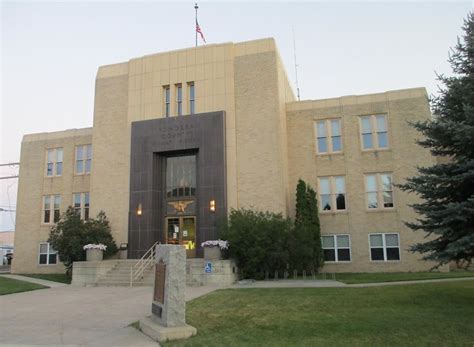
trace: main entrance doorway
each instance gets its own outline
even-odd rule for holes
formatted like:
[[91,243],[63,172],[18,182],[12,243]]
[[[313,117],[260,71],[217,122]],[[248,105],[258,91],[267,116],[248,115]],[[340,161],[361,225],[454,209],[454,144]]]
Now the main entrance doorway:
[[190,258],[196,257],[196,216],[182,216],[178,217],[166,217],[167,243],[169,244],[182,245],[186,249],[187,257]]

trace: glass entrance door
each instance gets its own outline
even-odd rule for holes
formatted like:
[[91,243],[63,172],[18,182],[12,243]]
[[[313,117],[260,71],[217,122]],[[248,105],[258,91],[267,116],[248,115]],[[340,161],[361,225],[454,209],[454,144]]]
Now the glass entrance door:
[[166,218],[167,242],[169,244],[182,245],[186,249],[187,257],[192,258],[196,256],[196,244],[195,246],[196,238],[196,218],[193,216],[187,216],[185,217],[170,217]]

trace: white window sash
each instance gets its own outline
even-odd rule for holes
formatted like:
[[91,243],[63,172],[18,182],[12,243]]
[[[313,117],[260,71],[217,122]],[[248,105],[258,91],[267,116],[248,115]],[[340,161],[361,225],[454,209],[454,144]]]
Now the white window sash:
[[[58,147],[56,148],[50,148],[46,149],[46,156],[45,163],[46,161],[45,170],[45,177],[58,177],[62,176],[62,172],[61,174],[57,174],[57,164],[59,163],[63,163],[64,159],[64,151],[62,147]],[[51,175],[48,175],[48,164],[52,164],[52,166]],[[61,156],[61,161],[58,160],[58,156],[61,149],[63,152]]]
[[[387,210],[394,209],[396,205],[395,203],[395,199],[393,187],[393,173],[387,172],[380,173],[372,173],[364,174],[365,195],[366,205],[366,210]],[[382,180],[382,175],[387,175],[391,177],[392,186],[391,184],[391,190],[385,190]],[[390,192],[392,201],[392,207],[385,207],[384,204],[384,195],[383,197],[384,192]],[[369,194],[373,194],[376,193],[377,207],[375,208],[369,208]],[[369,176],[375,176],[375,190],[369,190],[368,179]]]
[[[370,260],[374,262],[397,262],[401,261],[400,241],[400,237],[399,233],[373,233],[369,234],[369,250]],[[386,235],[397,235],[397,240],[398,244],[397,247],[391,246],[388,248],[398,248],[399,259],[397,260],[388,260],[387,251],[386,239]],[[380,248],[382,247],[383,249],[383,255],[384,259],[382,260],[373,260],[372,257],[372,252],[371,252],[373,248]],[[380,247],[375,247],[371,245],[371,236],[375,236],[377,235],[381,235],[382,237],[382,246]]]
[[[327,249],[330,250],[334,250],[335,256],[335,260],[333,261],[326,261],[324,262],[331,263],[341,262],[344,263],[350,263],[352,260],[351,242],[351,238],[349,234],[335,234],[331,235],[322,235],[321,238],[321,242],[323,242],[322,239],[324,237],[332,237],[333,241],[334,247],[322,247],[323,250]],[[337,237],[339,236],[346,236],[348,237],[349,245],[348,247],[340,247],[337,242]],[[351,260],[339,260],[338,251],[338,250],[342,250],[344,249],[348,249],[349,251],[349,259]]]
[[[38,261],[38,265],[56,265],[58,262],[58,258],[57,251],[53,252],[51,252],[51,248],[52,248],[51,244],[48,242],[40,242],[39,244]],[[50,255],[56,255],[56,263],[50,263]],[[41,245],[45,245],[47,246],[47,250],[46,253],[42,253],[41,250]],[[46,263],[42,264],[41,263],[41,255],[46,255]]]
[[[342,122],[341,118],[329,118],[331,119],[315,120],[314,125],[315,134],[316,142],[315,146],[316,148],[316,153],[319,155],[325,155],[335,153],[343,153],[343,145]],[[333,137],[339,137],[341,144],[341,150],[337,150],[337,151],[333,149]],[[339,125],[339,135],[333,135],[332,131],[332,127],[331,122],[333,121],[337,121]],[[319,139],[325,139],[326,145],[326,152],[321,152],[319,148]],[[324,123],[325,134],[320,134],[319,132],[318,123]]]
[[[88,172],[86,164],[88,160],[92,161],[92,144],[85,144],[87,145],[82,145],[76,146],[75,155],[75,164],[74,171],[76,175],[83,175],[90,174],[90,168]],[[77,169],[78,165],[77,165],[80,161],[82,164],[82,171],[78,171]],[[78,155],[78,154],[81,149],[82,151],[82,158],[80,159]],[[89,157],[88,152],[90,152],[90,156]],[[87,150],[90,148],[90,151]]]
[[[389,133],[389,127],[387,114],[374,114],[376,115],[362,116],[359,117],[360,137],[361,150],[363,151],[386,150],[390,148]],[[387,147],[380,147],[379,143],[378,134],[381,133],[387,133]],[[372,148],[364,148],[363,136],[370,133],[372,141]],[[377,116],[384,116],[385,130],[383,131],[378,131],[377,122]],[[370,128],[371,132],[364,132],[363,125],[363,119],[369,117]]]
[[[318,177],[318,185],[319,211],[324,213],[345,212],[348,208],[345,176],[326,176],[322,177]],[[337,199],[338,193],[337,191],[336,178],[342,177],[344,181],[344,191],[341,193],[344,195],[345,209],[337,209]],[[329,195],[331,210],[323,210],[322,201],[322,195]],[[321,180],[325,179],[329,180],[328,181],[329,189],[328,193],[322,193],[321,184]]]

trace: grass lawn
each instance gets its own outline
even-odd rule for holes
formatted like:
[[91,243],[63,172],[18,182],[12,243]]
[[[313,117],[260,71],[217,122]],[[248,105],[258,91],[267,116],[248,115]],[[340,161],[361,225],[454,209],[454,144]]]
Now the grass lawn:
[[0,275],[0,295],[3,295],[15,293],[48,288],[48,287],[41,285],[22,281],[14,279],[7,278]]
[[352,346],[394,346],[461,345],[472,346],[474,339],[474,281],[418,284],[399,286],[359,288],[308,288],[234,289],[220,290],[189,302],[187,306],[187,322],[198,329],[198,335],[190,339],[166,343],[165,346],[175,346],[188,345],[197,346],[254,345],[277,346],[332,346],[337,345]]
[[434,279],[451,278],[470,277],[474,277],[474,272],[460,271],[462,272],[415,272],[393,273],[336,273],[336,280],[347,284],[368,283],[383,282],[404,281],[419,280]]
[[70,277],[65,274],[20,274],[18,275],[24,276],[41,279],[46,280],[63,283],[69,284],[71,283],[72,277]]

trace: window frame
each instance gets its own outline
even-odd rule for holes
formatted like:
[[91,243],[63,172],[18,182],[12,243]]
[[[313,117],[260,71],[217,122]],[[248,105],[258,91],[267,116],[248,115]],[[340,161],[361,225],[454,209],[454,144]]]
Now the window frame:
[[[61,177],[63,172],[64,164],[63,166],[64,160],[64,148],[62,147],[54,147],[52,148],[46,148],[45,153],[45,164],[44,177],[46,178]],[[52,165],[52,174],[48,176],[48,165],[51,163]],[[61,152],[62,161],[58,161],[58,153]],[[51,162],[50,162],[49,161],[49,153],[52,152],[52,156],[53,158]],[[58,164],[62,164],[60,166],[59,165],[61,173],[60,174],[56,173],[58,172]]]
[[[316,155],[320,156],[324,155],[339,154],[343,154],[344,146],[343,141],[342,126],[343,128],[342,122],[342,118],[338,117],[333,118],[321,119],[314,119],[314,131],[315,145]],[[326,140],[326,145],[327,151],[322,153],[319,149],[319,143],[318,139],[325,138]],[[336,137],[340,137],[340,141],[341,149],[337,151],[333,150],[333,138]],[[332,122],[336,120],[339,124],[339,136],[334,136],[333,133]],[[325,136],[319,136],[318,127],[318,123],[321,123],[324,122],[325,132],[326,132]]]
[[[38,248],[38,265],[41,266],[53,266],[58,264],[59,260],[58,252],[55,249],[55,252],[51,252],[52,247],[50,243],[48,242],[40,242]],[[47,245],[48,248],[46,253],[41,253],[41,245]],[[41,261],[41,255],[43,255],[46,254],[46,263],[42,264]],[[53,263],[50,262],[50,256],[52,255],[56,255],[55,262]]]
[[[359,116],[359,135],[360,147],[361,151],[365,152],[376,151],[381,151],[390,150],[389,127],[388,117],[388,113],[375,113],[377,114],[363,115]],[[379,116],[383,116],[385,120],[386,132],[385,130],[386,135],[387,147],[380,147],[378,134],[384,132],[379,132],[377,128],[377,117],[381,117]],[[369,118],[370,122],[371,130],[372,148],[364,148],[364,142],[363,135],[369,133],[363,133],[363,121],[362,123],[363,118]]]
[[[196,100],[195,92],[196,92],[194,80],[193,82],[189,82],[187,83],[188,89],[188,100],[189,114],[192,115],[196,113],[196,104],[195,100]],[[191,92],[191,87],[193,91],[193,93],[191,93]]]
[[[42,203],[41,224],[46,225],[51,225],[56,223],[59,221],[61,212],[61,195],[59,194],[47,194],[42,196]],[[45,222],[45,212],[49,210],[49,221]],[[60,198],[59,199],[59,207],[57,210],[55,207],[56,197]],[[47,210],[45,207],[45,202],[46,198],[49,198],[49,207]],[[55,221],[56,209],[58,212],[59,217],[57,221]]]
[[163,101],[164,99],[163,108],[163,113],[166,118],[171,116],[171,90],[170,85],[164,85],[163,88]]
[[177,116],[181,116],[184,114],[183,109],[183,88],[181,83],[177,83],[179,84],[175,84],[175,88],[176,92],[175,94],[176,100],[176,114]]
[[[79,215],[82,220],[86,220],[90,219],[90,192],[77,192],[72,194],[72,207],[77,214],[77,210],[79,210]],[[79,195],[80,199],[80,204],[79,208],[76,207],[76,195]],[[86,195],[88,198],[88,205],[86,208]],[[87,209],[87,213],[86,215],[86,211]]]
[[[365,205],[366,211],[387,211],[394,210],[396,205],[395,200],[394,188],[393,179],[393,172],[378,172],[374,173],[364,173],[364,183]],[[383,193],[390,190],[384,190],[382,179],[382,175],[387,175],[391,176],[392,188],[390,191],[392,199],[392,207],[384,207],[384,198]],[[368,191],[367,176],[375,176],[376,182],[376,191]],[[369,200],[368,195],[371,193],[376,193],[377,199],[377,208],[369,208]]]
[[[90,175],[91,170],[92,166],[92,161],[93,153],[92,144],[86,144],[82,145],[79,145],[75,146],[75,161],[74,174],[77,175]],[[78,173],[77,168],[77,164],[81,160],[83,171]],[[83,155],[83,159],[78,159],[78,149],[81,148],[82,150]],[[87,161],[90,161],[89,171],[87,173],[86,169],[87,165]],[[87,148],[90,147],[90,158],[87,157]]]
[[[347,194],[345,175],[336,175],[334,176],[322,176],[317,178],[318,196],[318,208],[319,212],[324,214],[337,213],[344,213],[348,211],[348,207]],[[329,179],[329,190],[331,209],[329,210],[323,210],[322,201],[321,196],[326,194],[322,194],[321,185],[321,179]],[[336,178],[344,178],[344,197],[345,209],[337,209],[337,191]]]
[[[334,261],[328,260],[324,260],[324,263],[333,263],[331,264],[340,263],[351,263],[352,261],[352,247],[350,234],[324,234],[322,235],[321,236],[321,246],[323,250],[323,258],[324,256],[324,249],[334,249],[335,253],[335,259]],[[339,247],[337,243],[337,236],[347,236],[349,241],[349,247]],[[338,252],[336,252],[340,249],[349,249],[349,256],[350,260],[338,260]],[[334,243],[334,247],[332,248],[323,247],[323,237],[333,237]]]
[[[165,193],[166,199],[184,199],[193,198],[197,196],[197,179],[198,181],[197,173],[197,168],[198,158],[197,153],[185,153],[187,154],[172,156],[167,156],[165,160]],[[188,187],[183,186],[175,185],[175,177],[176,169],[174,161],[184,160],[190,160],[194,163],[186,168],[192,170],[185,173],[187,174],[191,173],[189,185]],[[182,194],[180,194],[180,189],[182,189]],[[194,187],[192,186],[194,183]]]
[[[369,249],[369,258],[371,262],[377,262],[375,263],[386,262],[400,262],[402,257],[401,256],[401,250],[400,233],[396,232],[390,232],[384,233],[378,232],[376,233],[369,233],[368,235]],[[399,258],[398,260],[389,260],[388,261],[387,256],[386,235],[397,235],[398,247],[397,245]],[[384,258],[383,260],[373,260],[372,257],[372,248],[381,248],[379,247],[372,247],[371,245],[371,241],[370,237],[373,235],[381,235],[382,237],[382,246]],[[388,248],[397,248],[392,246]]]

